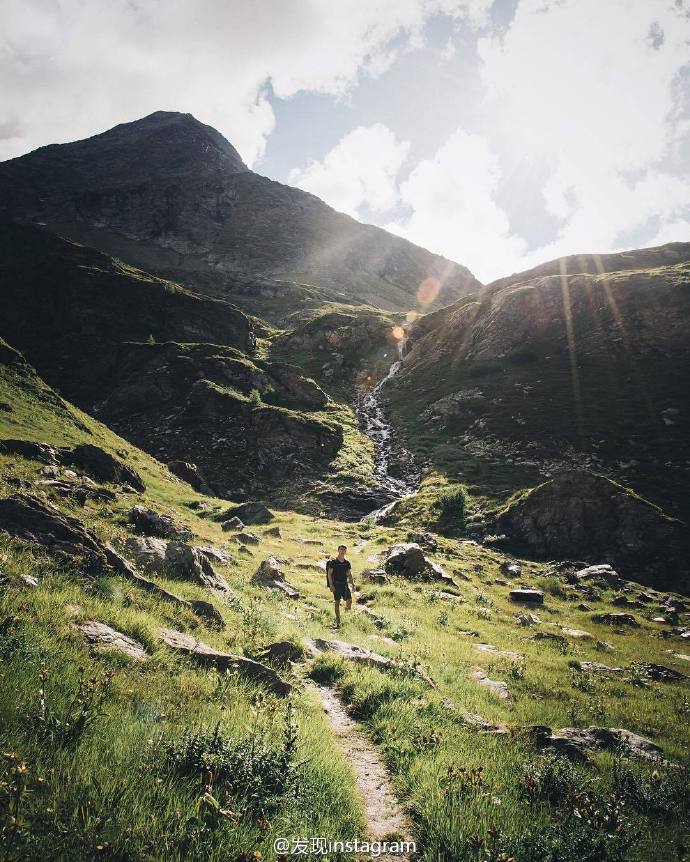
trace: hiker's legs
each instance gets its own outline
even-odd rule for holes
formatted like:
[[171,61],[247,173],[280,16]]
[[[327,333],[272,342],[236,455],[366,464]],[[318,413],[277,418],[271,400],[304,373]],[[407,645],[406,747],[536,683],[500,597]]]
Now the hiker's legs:
[[335,607],[335,613],[336,625],[340,626],[340,600],[341,599],[337,598],[334,603]]
[[351,610],[352,604],[352,598],[348,599],[347,598],[345,606],[346,610]]

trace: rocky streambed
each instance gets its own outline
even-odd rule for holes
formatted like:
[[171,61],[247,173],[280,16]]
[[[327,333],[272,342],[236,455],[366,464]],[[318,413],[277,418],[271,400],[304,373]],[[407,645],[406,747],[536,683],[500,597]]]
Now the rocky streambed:
[[384,387],[398,372],[402,366],[402,341],[399,347],[399,357],[391,366],[387,374],[375,386],[360,393],[354,405],[355,411],[363,430],[375,445],[374,472],[377,482],[376,494],[385,502],[364,516],[366,520],[379,520],[401,499],[414,493],[418,490],[421,478],[421,470],[412,453],[400,444],[394,429],[386,416],[383,400]]

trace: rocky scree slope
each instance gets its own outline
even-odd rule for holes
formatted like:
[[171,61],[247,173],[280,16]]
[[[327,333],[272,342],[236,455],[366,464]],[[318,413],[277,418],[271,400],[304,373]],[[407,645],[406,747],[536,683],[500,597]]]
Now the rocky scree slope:
[[247,169],[232,145],[217,132],[189,115],[161,111],[82,141],[45,147],[0,165],[0,183],[3,188],[0,216],[40,224],[71,238],[120,257],[151,272],[183,283],[197,292],[226,298],[275,322],[299,307],[314,307],[328,300],[353,303],[370,302],[385,309],[406,311],[416,306],[418,286],[427,278],[437,279],[440,288],[435,308],[481,286],[467,269],[377,228],[362,224],[337,212],[312,195],[272,181]]

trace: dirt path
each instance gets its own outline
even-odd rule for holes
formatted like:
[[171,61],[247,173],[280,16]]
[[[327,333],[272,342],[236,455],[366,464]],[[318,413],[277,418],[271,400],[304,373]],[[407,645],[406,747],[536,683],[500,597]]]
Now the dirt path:
[[[334,691],[324,686],[314,685],[328,719],[345,757],[354,771],[358,790],[362,798],[368,835],[371,840],[382,840],[392,835],[398,840],[412,841],[411,827],[391,784],[388,772],[379,754],[346,711],[344,706]],[[381,862],[406,862],[410,856],[383,854],[376,858]]]

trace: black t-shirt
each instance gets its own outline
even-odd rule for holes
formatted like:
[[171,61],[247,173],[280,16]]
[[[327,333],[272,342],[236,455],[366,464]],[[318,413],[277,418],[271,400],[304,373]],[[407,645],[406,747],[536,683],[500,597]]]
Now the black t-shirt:
[[347,578],[351,568],[351,563],[347,560],[341,561],[335,558],[328,562],[327,567],[327,571],[329,568],[332,572],[333,583],[339,585],[345,585],[347,582]]

